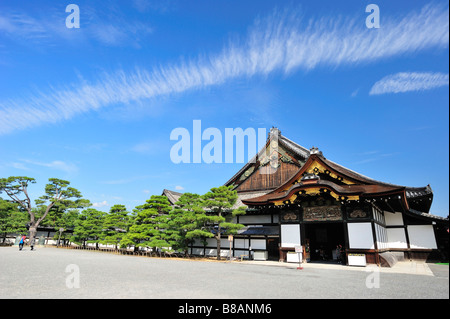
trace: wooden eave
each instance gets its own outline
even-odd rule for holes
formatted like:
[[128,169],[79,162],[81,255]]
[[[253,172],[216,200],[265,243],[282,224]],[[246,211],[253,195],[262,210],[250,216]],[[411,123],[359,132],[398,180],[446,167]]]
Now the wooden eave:
[[245,205],[265,205],[272,204],[276,202],[282,202],[289,201],[296,193],[301,194],[304,190],[306,194],[308,189],[318,189],[321,193],[331,192],[345,198],[352,197],[358,197],[362,199],[369,198],[387,196],[395,196],[395,195],[403,197],[404,191],[404,187],[397,188],[395,187],[375,185],[338,185],[332,182],[324,180],[319,180],[314,182],[303,183],[301,182],[291,186],[286,192],[281,192],[277,193],[273,192],[259,197],[246,200],[242,200]]
[[[337,164],[327,160],[321,153],[310,154],[310,156],[307,161],[292,178],[288,180],[285,184],[265,195],[251,199],[243,200],[244,204],[249,206],[266,205],[288,201],[297,193],[299,194],[309,189],[318,189],[327,190],[340,196],[364,199],[374,199],[376,200],[390,196],[400,201],[406,212],[410,209],[406,194],[408,187],[381,182],[368,178]],[[328,174],[337,180],[342,181],[342,186],[331,181],[323,180],[319,178],[311,180],[302,180],[303,176],[308,173],[318,174],[319,172]],[[315,170],[311,171],[312,167]]]

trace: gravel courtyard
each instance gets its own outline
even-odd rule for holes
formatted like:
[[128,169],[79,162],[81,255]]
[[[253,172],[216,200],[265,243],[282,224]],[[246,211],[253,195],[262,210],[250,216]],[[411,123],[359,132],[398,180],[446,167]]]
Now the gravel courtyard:
[[177,299],[285,299],[312,298],[430,298],[449,299],[448,265],[430,265],[433,275],[418,275],[367,271],[343,266],[338,269],[317,268],[305,266],[304,270],[298,270],[290,265],[276,263],[268,264],[232,262],[212,262],[127,256],[99,252],[50,248],[42,248],[31,252],[28,246],[21,252],[16,247],[0,248],[0,299],[21,298],[52,298],[61,299],[84,298],[152,298]]

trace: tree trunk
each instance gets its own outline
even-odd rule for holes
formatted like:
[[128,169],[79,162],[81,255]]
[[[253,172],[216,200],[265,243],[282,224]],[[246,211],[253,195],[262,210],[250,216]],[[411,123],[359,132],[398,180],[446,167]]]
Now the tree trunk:
[[30,233],[29,236],[29,240],[30,246],[34,246],[37,230],[37,226],[31,226],[30,224],[29,233]]
[[221,238],[220,233],[217,237],[216,235],[217,245],[217,260],[221,260]]
[[[216,238],[217,242],[217,260],[221,260],[221,250],[220,252],[221,246],[221,230],[220,221],[219,221],[217,230],[217,234]],[[219,218],[223,217],[222,216],[221,211],[219,211]]]

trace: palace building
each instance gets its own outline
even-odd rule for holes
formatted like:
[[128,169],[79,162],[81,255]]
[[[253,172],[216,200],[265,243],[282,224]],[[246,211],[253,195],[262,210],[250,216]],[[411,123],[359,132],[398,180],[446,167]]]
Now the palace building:
[[[377,264],[391,267],[396,261],[406,259],[448,259],[448,218],[431,215],[429,212],[434,194],[430,186],[420,187],[401,186],[375,180],[355,172],[330,160],[317,148],[307,149],[284,137],[277,128],[271,128],[266,144],[256,155],[224,185],[232,185],[239,195],[236,206],[247,205],[247,214],[233,218],[235,222],[246,225],[233,238],[231,246],[233,256],[258,260],[275,260],[298,263],[298,254],[294,251],[301,249],[306,262],[323,261],[339,261],[351,265]],[[200,241],[193,243],[190,253],[197,255],[216,256],[216,239],[208,239],[206,245]],[[223,257],[230,255],[230,244],[226,236],[221,244]],[[164,190],[163,194],[174,200],[182,194]]]

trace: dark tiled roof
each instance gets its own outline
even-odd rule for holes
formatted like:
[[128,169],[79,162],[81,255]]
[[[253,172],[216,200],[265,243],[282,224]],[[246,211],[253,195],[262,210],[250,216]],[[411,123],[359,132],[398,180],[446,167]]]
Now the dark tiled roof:
[[164,189],[162,193],[162,195],[166,196],[171,204],[172,205],[174,205],[179,199],[183,194],[183,193],[173,191],[165,189]]
[[279,235],[279,227],[277,226],[248,226],[238,231],[238,235],[268,235],[266,236],[275,235]]

